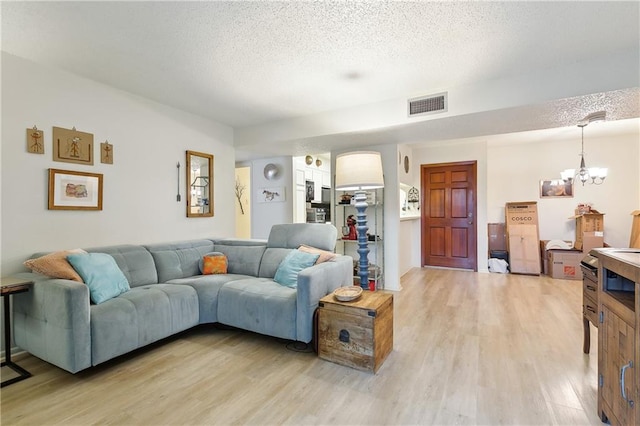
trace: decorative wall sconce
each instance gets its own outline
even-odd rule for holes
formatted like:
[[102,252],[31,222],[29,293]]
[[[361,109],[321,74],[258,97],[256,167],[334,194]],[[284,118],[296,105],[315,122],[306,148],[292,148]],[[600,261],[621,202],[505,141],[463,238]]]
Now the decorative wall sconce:
[[264,175],[264,177],[268,180],[272,180],[276,178],[278,176],[279,172],[278,166],[272,163],[270,163],[265,166],[263,171]]
[[413,187],[411,188],[410,188],[407,194],[407,201],[410,203],[418,203],[419,201],[419,192],[417,188]]

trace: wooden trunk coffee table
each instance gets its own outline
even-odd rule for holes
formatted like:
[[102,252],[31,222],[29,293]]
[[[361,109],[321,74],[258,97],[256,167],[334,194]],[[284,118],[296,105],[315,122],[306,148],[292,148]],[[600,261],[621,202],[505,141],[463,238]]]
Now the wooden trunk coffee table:
[[360,297],[353,301],[345,302],[337,301],[332,293],[320,299],[318,311],[318,354],[320,358],[343,365],[362,370],[376,373],[393,348],[393,294],[381,291],[364,291]]

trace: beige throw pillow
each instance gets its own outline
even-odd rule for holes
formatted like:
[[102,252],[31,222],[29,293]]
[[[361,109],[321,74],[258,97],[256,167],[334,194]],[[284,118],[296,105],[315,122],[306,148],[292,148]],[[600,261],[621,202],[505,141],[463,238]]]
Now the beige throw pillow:
[[31,269],[35,272],[54,278],[60,278],[83,282],[82,278],[80,276],[66,259],[67,255],[72,254],[86,254],[87,252],[81,249],[74,249],[70,250],[67,250],[55,252],[35,259],[31,259],[24,262],[25,266]]
[[324,262],[333,260],[336,256],[335,253],[320,249],[306,245],[302,245],[297,249],[303,252],[314,254],[320,254],[315,264],[319,264]]

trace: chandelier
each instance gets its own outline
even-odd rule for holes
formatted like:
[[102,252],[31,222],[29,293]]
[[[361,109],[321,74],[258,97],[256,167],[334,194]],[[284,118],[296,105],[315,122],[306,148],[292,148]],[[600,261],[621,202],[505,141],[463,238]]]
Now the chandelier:
[[588,115],[576,125],[581,128],[581,151],[580,155],[581,159],[580,163],[580,167],[576,173],[576,169],[567,169],[561,172],[561,177],[564,182],[571,183],[574,179],[578,179],[583,185],[587,182],[589,183],[598,185],[603,183],[609,170],[606,168],[595,167],[587,168],[585,164],[584,141],[584,127],[591,123],[605,120],[606,116],[606,111],[600,111]]

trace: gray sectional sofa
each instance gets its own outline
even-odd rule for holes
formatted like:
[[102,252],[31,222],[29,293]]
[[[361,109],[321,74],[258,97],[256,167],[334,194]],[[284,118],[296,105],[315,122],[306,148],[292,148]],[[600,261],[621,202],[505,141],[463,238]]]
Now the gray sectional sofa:
[[[65,279],[54,279],[34,273],[20,273],[19,277],[33,279],[32,291],[14,296],[14,333],[16,345],[39,358],[73,373],[77,372],[203,323],[219,323],[271,336],[309,343],[312,339],[313,314],[321,298],[338,287],[352,285],[352,257],[338,255],[331,261],[318,264],[301,271],[297,279],[297,288],[282,286],[273,280],[276,269],[289,252],[303,244],[329,251],[334,249],[337,234],[336,227],[328,224],[288,224],[273,226],[267,241],[232,239],[203,239],[163,244],[111,246],[87,249],[88,253],[106,253],[111,255],[129,282],[130,290],[100,304],[90,304],[89,290],[85,284]],[[228,274],[201,275],[198,264],[204,255],[211,252],[223,252],[228,260]]]

